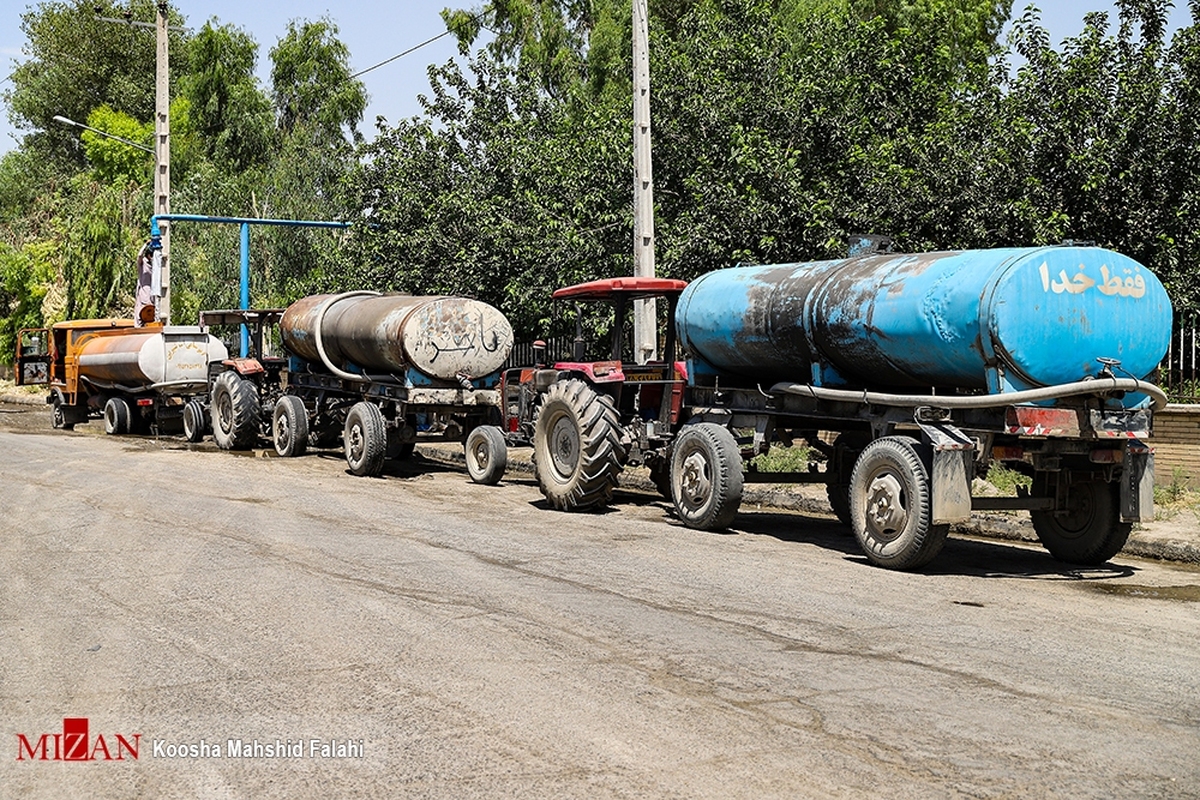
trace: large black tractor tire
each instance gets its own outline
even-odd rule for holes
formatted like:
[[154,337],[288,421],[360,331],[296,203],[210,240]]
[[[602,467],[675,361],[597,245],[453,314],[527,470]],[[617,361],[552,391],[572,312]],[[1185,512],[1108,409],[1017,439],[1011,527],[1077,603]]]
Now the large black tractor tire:
[[596,508],[609,503],[623,467],[624,451],[620,441],[621,434],[619,416],[610,398],[597,392],[584,381],[573,379],[554,383],[543,396],[535,420],[533,461],[540,489],[551,505],[560,510],[572,511]]
[[743,492],[742,458],[736,440],[727,428],[713,423],[698,423],[685,426],[673,443],[670,474],[672,494],[676,511],[680,519],[689,527],[701,530],[721,530],[731,525],[739,509]]
[[1058,515],[1051,511],[1031,511],[1032,523],[1040,541],[1055,559],[1072,564],[1097,565],[1107,562],[1124,547],[1132,528],[1132,523],[1119,521],[1119,484],[1094,480],[1070,484],[1068,491],[1068,507],[1065,514]]
[[498,427],[490,425],[483,425],[475,428],[468,434],[465,444],[465,458],[468,474],[475,483],[486,485],[495,485],[502,479],[507,465],[507,448],[504,436]]
[[249,450],[257,441],[260,431],[260,399],[256,385],[251,381],[242,378],[236,371],[228,370],[219,375],[213,386],[210,407],[214,440],[222,450]]
[[276,403],[273,414],[272,437],[276,453],[282,457],[296,457],[304,455],[307,449],[309,430],[307,411],[302,400],[294,395],[283,395]]
[[182,415],[183,431],[186,442],[197,443],[203,440],[204,435],[208,432],[208,414],[202,402],[196,399],[192,399],[186,403]]
[[350,472],[361,477],[374,477],[382,473],[388,447],[388,437],[386,423],[380,408],[369,402],[358,402],[351,408],[346,417],[344,429],[344,453]]
[[112,397],[105,403],[104,416],[105,433],[109,435],[121,435],[131,432],[132,412],[128,401],[120,397]]
[[877,566],[900,570],[916,569],[927,564],[941,551],[949,531],[949,524],[934,525],[931,521],[932,501],[929,471],[915,441],[907,437],[886,437],[871,442],[861,453],[852,472],[850,486],[851,526],[868,560]]

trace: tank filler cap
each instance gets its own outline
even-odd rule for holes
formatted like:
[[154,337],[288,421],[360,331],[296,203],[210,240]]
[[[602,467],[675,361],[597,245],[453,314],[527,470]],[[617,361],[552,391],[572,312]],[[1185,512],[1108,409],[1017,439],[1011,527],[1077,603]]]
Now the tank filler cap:
[[1122,360],[1109,357],[1097,357],[1096,362],[1103,366],[1099,373],[1100,377],[1111,377],[1115,379],[1114,368],[1120,368]]

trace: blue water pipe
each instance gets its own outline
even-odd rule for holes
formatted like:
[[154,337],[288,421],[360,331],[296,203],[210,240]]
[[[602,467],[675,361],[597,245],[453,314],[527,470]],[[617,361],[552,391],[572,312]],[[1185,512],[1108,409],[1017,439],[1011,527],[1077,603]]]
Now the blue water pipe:
[[[156,249],[161,247],[161,230],[158,221],[185,222],[193,222],[240,225],[240,308],[244,310],[249,309],[249,282],[250,278],[249,261],[250,225],[256,224],[265,225],[320,228],[348,228],[352,223],[333,221],[295,220],[232,217],[182,214],[164,214],[151,216],[151,247]],[[246,325],[241,325],[241,356],[246,357],[249,352],[249,332]]]

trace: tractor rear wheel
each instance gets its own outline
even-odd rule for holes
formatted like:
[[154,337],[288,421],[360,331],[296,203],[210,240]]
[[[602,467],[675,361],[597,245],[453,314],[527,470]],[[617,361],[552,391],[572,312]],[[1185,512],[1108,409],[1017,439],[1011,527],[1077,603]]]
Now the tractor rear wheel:
[[251,448],[256,442],[260,432],[260,400],[256,385],[251,381],[244,379],[234,370],[227,370],[219,375],[213,385],[211,406],[213,436],[219,448],[227,450],[242,450]]
[[540,489],[551,505],[560,510],[582,510],[603,506],[609,502],[623,466],[624,455],[622,446],[619,416],[610,398],[597,392],[582,380],[572,379],[552,384],[543,397],[536,415],[533,458]]

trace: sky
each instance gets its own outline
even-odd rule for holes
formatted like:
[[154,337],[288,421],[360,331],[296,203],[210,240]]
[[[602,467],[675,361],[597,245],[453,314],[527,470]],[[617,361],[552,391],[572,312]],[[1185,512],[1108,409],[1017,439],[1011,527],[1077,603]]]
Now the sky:
[[[258,75],[265,88],[269,83],[269,51],[283,35],[290,20],[328,17],[339,27],[339,38],[349,47],[351,71],[359,72],[446,32],[439,12],[445,7],[476,8],[479,2],[455,3],[451,0],[402,0],[392,3],[364,0],[289,0],[285,2],[235,2],[231,0],[174,0],[171,6],[185,16],[190,27],[198,28],[212,16],[223,24],[232,24],[247,31],[259,44]],[[429,91],[426,67],[458,56],[455,40],[449,35],[361,76],[370,100],[360,130],[369,139],[374,136],[376,115],[385,117],[390,123],[422,113],[416,96]],[[1111,3],[1104,0],[1041,0],[1042,20],[1056,43],[1081,31],[1083,14],[1095,10],[1110,11],[1110,19],[1117,19]],[[0,78],[6,78],[15,62],[21,60],[24,36],[20,28],[20,13],[38,3],[19,0],[5,3],[0,15]],[[21,134],[8,122],[6,106],[0,114],[0,154],[16,148]],[[1177,0],[1171,19],[1172,30],[1190,22],[1185,0]],[[1014,17],[1026,6],[1025,0],[1014,0]],[[145,30],[147,47],[154,47],[153,31]]]

